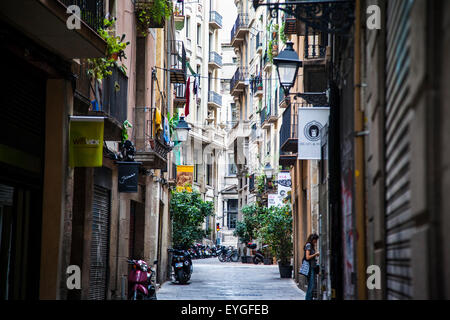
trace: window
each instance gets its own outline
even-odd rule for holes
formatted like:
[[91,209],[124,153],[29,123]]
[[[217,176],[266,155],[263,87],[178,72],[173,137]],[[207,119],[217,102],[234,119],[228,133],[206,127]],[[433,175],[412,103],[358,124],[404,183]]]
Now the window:
[[230,153],[228,155],[228,175],[236,175],[237,171],[236,165],[234,163],[234,154]]
[[199,23],[197,26],[197,44],[198,46],[202,46],[202,27]]
[[188,15],[186,18],[186,38],[188,38],[189,40],[190,36],[190,18]]
[[230,229],[234,229],[236,228],[236,224],[238,212],[238,200],[236,199],[229,199],[227,203],[227,227]]

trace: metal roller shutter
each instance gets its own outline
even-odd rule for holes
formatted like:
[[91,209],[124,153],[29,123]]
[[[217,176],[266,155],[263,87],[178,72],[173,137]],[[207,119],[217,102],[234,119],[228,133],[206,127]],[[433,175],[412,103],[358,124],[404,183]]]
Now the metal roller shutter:
[[410,179],[411,172],[410,165],[411,155],[410,142],[411,118],[412,112],[410,106],[405,103],[406,99],[410,93],[407,78],[410,72],[410,66],[411,60],[410,56],[411,8],[414,0],[395,0],[387,2],[387,46],[386,59],[387,63],[386,72],[386,108],[385,112],[386,166],[386,243],[387,299],[408,299],[412,298],[411,275],[411,236],[414,225],[411,219],[411,209],[410,202],[411,198]]
[[92,229],[91,252],[89,291],[89,300],[102,300],[106,299],[108,263],[109,241],[109,228],[110,206],[110,195],[108,190],[98,186],[94,185],[94,192],[92,212]]

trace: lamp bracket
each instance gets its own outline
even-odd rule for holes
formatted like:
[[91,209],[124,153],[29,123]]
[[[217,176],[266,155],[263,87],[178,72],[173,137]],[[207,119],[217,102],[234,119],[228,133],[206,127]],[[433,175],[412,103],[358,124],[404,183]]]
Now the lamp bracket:
[[271,18],[277,18],[280,10],[284,12],[288,15],[295,17],[306,25],[306,28],[310,28],[315,29],[327,34],[347,34],[353,24],[355,16],[355,8],[354,1],[348,0],[312,0],[271,3],[264,2],[260,0],[253,0],[253,6],[255,10],[260,6],[264,6],[268,7]]

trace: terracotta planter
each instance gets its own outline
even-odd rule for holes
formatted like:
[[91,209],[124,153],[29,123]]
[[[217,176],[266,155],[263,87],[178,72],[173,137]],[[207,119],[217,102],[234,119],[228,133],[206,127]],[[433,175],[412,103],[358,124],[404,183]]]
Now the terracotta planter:
[[115,61],[117,61],[119,57],[118,53],[113,53],[110,58],[114,60]]

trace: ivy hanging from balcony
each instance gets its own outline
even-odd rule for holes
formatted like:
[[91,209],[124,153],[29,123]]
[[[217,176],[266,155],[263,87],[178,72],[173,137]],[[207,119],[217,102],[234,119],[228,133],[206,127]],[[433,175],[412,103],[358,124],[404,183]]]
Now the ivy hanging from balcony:
[[88,59],[89,68],[87,72],[90,77],[101,83],[103,79],[111,75],[112,75],[112,68],[116,67],[125,74],[127,69],[123,64],[119,65],[118,61],[123,61],[123,59],[127,59],[125,52],[126,47],[131,43],[129,42],[124,42],[125,38],[125,33],[120,37],[113,34],[112,28],[115,24],[116,18],[111,19],[104,19],[103,27],[98,30],[99,35],[104,39],[107,44],[107,48],[105,56],[100,58]]
[[172,15],[173,11],[173,6],[172,1],[166,0],[149,0],[145,1],[140,1],[136,3],[136,11],[135,11],[138,29],[139,34],[144,37],[148,35],[149,28],[162,28],[164,25],[164,21]]

